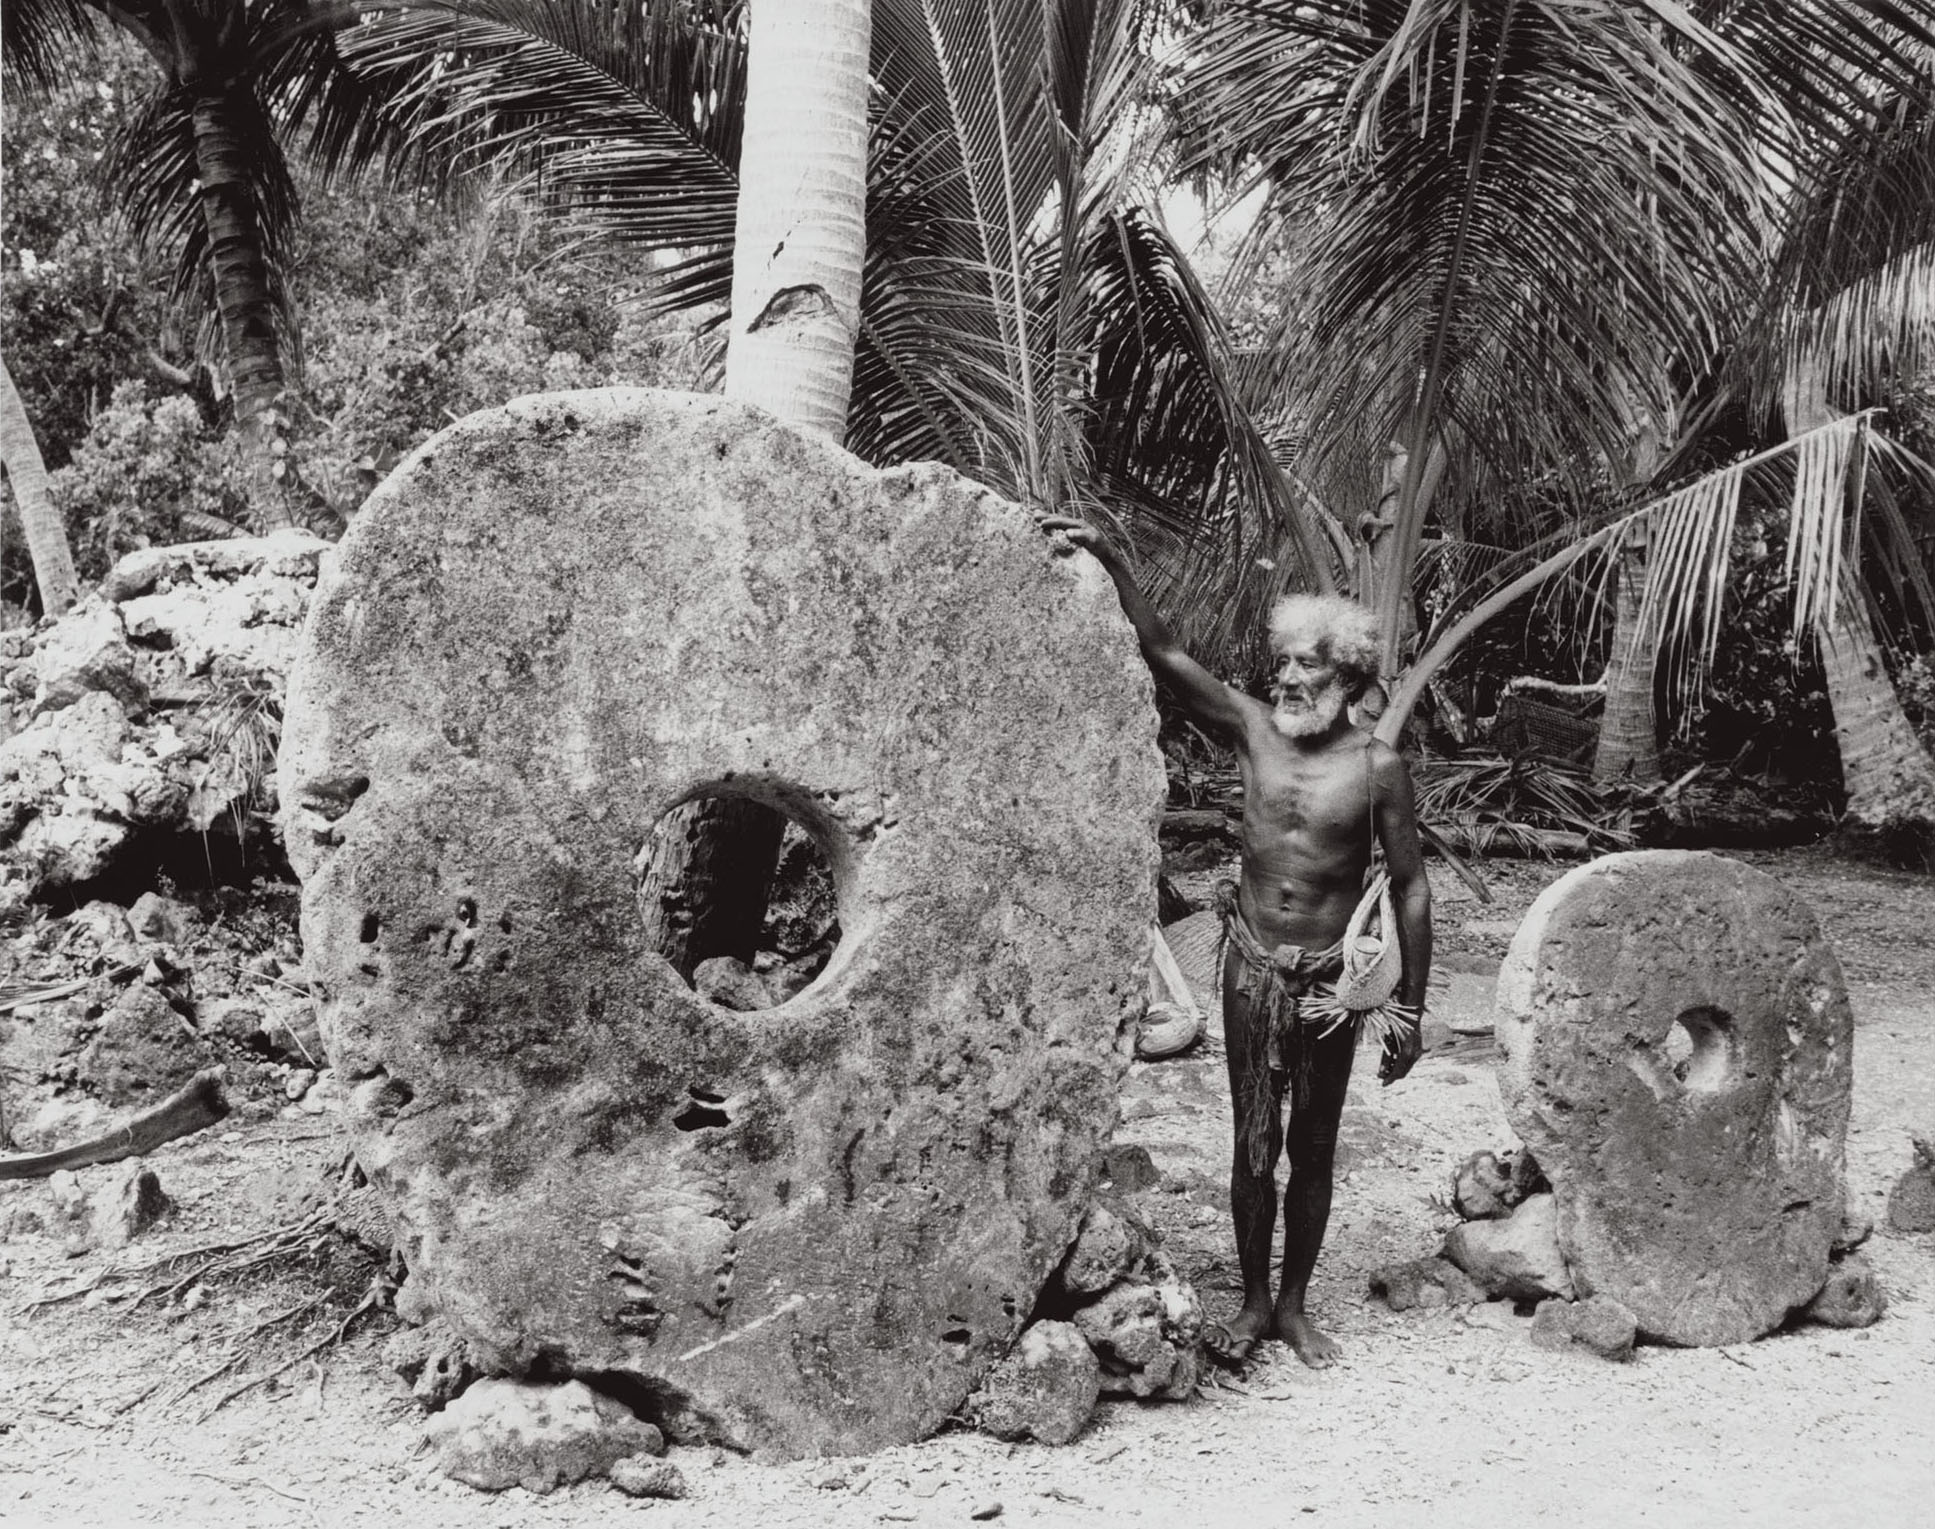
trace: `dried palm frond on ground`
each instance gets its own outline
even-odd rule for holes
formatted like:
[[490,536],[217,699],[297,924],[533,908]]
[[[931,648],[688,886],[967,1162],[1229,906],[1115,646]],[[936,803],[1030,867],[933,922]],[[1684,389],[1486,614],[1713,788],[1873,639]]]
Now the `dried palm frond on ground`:
[[1483,757],[1423,760],[1417,767],[1417,816],[1440,832],[1451,830],[1467,851],[1480,855],[1504,851],[1540,856],[1548,854],[1547,834],[1578,835],[1595,852],[1633,847],[1630,806],[1593,784],[1587,776],[1526,754],[1515,758]]

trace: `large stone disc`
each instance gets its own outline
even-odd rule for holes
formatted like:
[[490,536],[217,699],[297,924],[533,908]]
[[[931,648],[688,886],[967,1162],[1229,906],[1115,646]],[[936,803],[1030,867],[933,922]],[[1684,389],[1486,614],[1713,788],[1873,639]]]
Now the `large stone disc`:
[[[1163,781],[1149,680],[1105,574],[1089,557],[1055,557],[1027,513],[939,466],[882,471],[719,398],[611,390],[533,397],[469,418],[430,441],[372,497],[323,571],[290,691],[280,778],[290,856],[302,877],[305,967],[318,980],[330,1057],[353,1087],[355,1148],[400,1222],[413,1283],[498,1365],[517,1372],[615,1373],[770,1455],[859,1451],[931,1432],[1017,1334],[1087,1201],[1095,1152],[1110,1136],[1153,913]],[[739,1014],[709,1005],[646,943],[633,862],[666,809],[706,791],[742,792],[784,808],[815,837],[832,867],[843,937],[824,973],[779,1009]]]
[[1643,1335],[1682,1345],[1720,1345],[1768,1333],[1820,1289],[1842,1217],[1844,1150],[1851,1086],[1852,1021],[1841,968],[1809,907],[1772,878],[1736,861],[1698,852],[1652,851],[1608,856],[1568,873],[1537,898],[1515,937],[1499,979],[1497,1035],[1506,1055],[1500,1084],[1512,1123],[1555,1185],[1559,1207],[1559,1241],[1581,1294],[1609,1294],[1634,1312]]

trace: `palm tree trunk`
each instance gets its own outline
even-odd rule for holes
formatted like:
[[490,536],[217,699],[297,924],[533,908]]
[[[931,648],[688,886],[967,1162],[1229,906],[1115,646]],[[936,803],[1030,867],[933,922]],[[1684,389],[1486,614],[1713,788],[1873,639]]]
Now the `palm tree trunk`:
[[[850,394],[864,255],[870,0],[756,0],[749,17],[747,101],[739,173],[725,395],[760,406],[785,422],[843,440]],[[669,813],[641,871],[640,901],[649,939],[688,978],[699,961],[718,954],[749,961],[755,952],[785,828],[784,816],[756,801],[722,796],[699,799]]]
[[56,616],[70,607],[78,597],[79,586],[63,522],[49,492],[46,469],[26,411],[4,361],[0,359],[0,457],[18,509],[44,612]]
[[230,371],[236,421],[248,447],[253,510],[261,530],[274,530],[295,524],[285,489],[287,444],[276,407],[286,388],[263,241],[246,171],[247,155],[237,136],[237,115],[219,86],[198,98],[192,112],[202,214],[206,225],[217,300]]
[[739,176],[725,394],[759,405],[792,424],[844,438],[857,330],[864,250],[870,0],[768,0],[751,6],[746,110]]
[[1826,685],[1842,759],[1843,779],[1847,794],[1847,818],[1865,828],[1912,823],[1935,829],[1935,764],[1909,722],[1884,664],[1859,590],[1842,589],[1831,623],[1824,623],[1819,632]]
[[1606,675],[1606,698],[1593,765],[1593,779],[1602,785],[1622,781],[1637,786],[1656,784],[1661,778],[1654,704],[1654,675],[1657,651],[1657,632],[1642,632],[1639,622],[1648,558],[1643,532],[1620,547],[1615,575],[1614,623]]
[[638,892],[639,910],[651,944],[689,983],[699,963],[723,955],[751,965],[758,948],[786,824],[785,816],[749,798],[715,796],[700,798],[666,815],[643,866]]

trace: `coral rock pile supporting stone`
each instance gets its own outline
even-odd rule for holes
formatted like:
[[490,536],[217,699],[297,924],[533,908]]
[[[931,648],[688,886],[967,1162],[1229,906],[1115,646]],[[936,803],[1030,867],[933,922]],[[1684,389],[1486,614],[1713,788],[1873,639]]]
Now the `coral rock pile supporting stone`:
[[1037,1319],[969,1401],[969,1416],[980,1428],[999,1436],[1062,1443],[1074,1436],[1101,1395],[1157,1400],[1182,1400],[1192,1395],[1202,1375],[1204,1314],[1196,1291],[1176,1273],[1148,1226],[1125,1201],[1103,1198],[1092,1206],[1073,1247],[1042,1294]]
[[128,555],[72,612],[30,630],[0,633],[0,879],[0,914],[102,875],[134,836],[144,833],[202,833],[216,828],[256,787],[240,721],[251,708],[279,698],[326,542],[287,532],[269,537],[152,548]]

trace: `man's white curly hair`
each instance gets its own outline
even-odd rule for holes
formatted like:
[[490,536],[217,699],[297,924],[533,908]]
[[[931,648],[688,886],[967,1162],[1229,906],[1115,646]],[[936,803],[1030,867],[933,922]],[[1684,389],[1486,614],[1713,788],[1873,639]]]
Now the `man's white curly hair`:
[[1337,669],[1349,695],[1355,699],[1381,679],[1382,643],[1374,614],[1355,600],[1333,595],[1293,594],[1281,598],[1272,609],[1268,624],[1271,650],[1280,657],[1291,645],[1307,641],[1314,645],[1319,654]]

